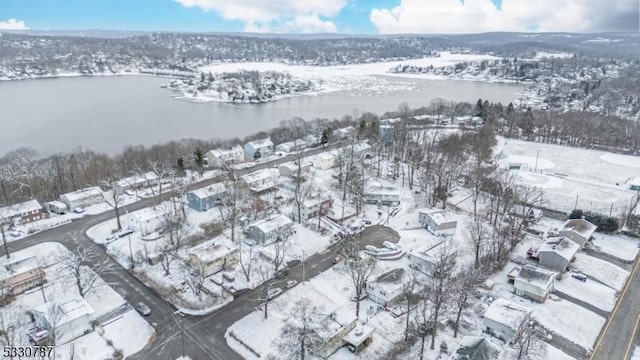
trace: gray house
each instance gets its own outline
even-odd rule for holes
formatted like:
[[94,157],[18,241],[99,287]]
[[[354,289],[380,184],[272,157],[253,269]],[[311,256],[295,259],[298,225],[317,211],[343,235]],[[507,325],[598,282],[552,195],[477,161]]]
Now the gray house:
[[255,222],[249,225],[248,231],[249,237],[263,244],[275,241],[280,237],[285,237],[291,234],[293,223],[291,219],[284,215],[275,215],[277,216]]
[[539,264],[547,268],[563,273],[566,271],[568,265],[573,259],[580,248],[579,244],[565,237],[550,237],[538,250]]
[[597,226],[584,219],[569,219],[564,223],[563,228],[559,230],[559,234],[570,239],[578,244],[582,248],[590,239],[597,228]]
[[531,316],[532,310],[517,304],[511,302],[505,299],[499,298],[494,301],[485,312],[483,322],[484,332],[490,335],[509,343],[517,341],[528,322]]
[[188,204],[190,208],[201,212],[206,211],[212,208],[221,203],[221,198],[226,191],[226,187],[224,183],[216,183],[204,188],[197,189],[187,193]]
[[432,209],[418,209],[419,219],[419,223],[423,226],[430,232],[436,235],[455,235],[457,226],[457,218],[454,214],[444,210],[443,209]]

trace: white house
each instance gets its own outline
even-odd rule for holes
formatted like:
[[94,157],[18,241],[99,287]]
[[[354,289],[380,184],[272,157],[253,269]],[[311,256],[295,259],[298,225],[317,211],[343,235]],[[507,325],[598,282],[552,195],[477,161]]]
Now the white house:
[[267,168],[258,171],[247,174],[242,176],[243,181],[246,183],[250,190],[257,193],[265,191],[270,190],[276,187],[277,183],[280,174],[279,169]]
[[565,222],[563,226],[559,231],[559,235],[566,237],[577,243],[582,248],[591,238],[593,234],[596,230],[597,226],[584,219],[570,219]]
[[38,201],[34,199],[0,208],[0,219],[4,220],[5,219],[16,225],[28,223],[42,219],[44,216],[43,208]]
[[[164,225],[165,225],[166,215],[174,215],[175,209],[169,205],[163,205],[161,210],[160,208],[156,210],[152,208],[143,209],[129,214],[128,216],[129,226],[133,229],[139,231],[144,236],[154,232],[162,230]],[[178,218],[182,216],[182,212],[178,211],[175,214]]]
[[91,307],[83,298],[78,295],[69,295],[58,300],[53,300],[37,306],[32,311],[37,327],[47,330],[51,334],[55,330],[56,337],[55,339],[56,343],[61,344],[92,331],[91,322],[94,311]]
[[434,245],[430,245],[424,248],[413,251],[408,252],[407,256],[409,260],[409,266],[414,269],[420,272],[429,276],[433,275],[434,268],[436,260],[434,257],[434,253],[437,248],[445,242],[439,242]]
[[337,166],[337,157],[330,152],[324,152],[312,156],[308,158],[309,161],[315,169],[323,170],[327,170]]
[[364,198],[365,202],[371,204],[392,205],[390,206],[400,205],[400,193],[397,188],[393,187],[388,187],[380,185],[375,185],[367,187],[365,191]]
[[[320,213],[321,210],[328,212],[329,210],[331,200],[327,199],[313,198],[315,199],[307,199],[303,201],[300,205],[300,218],[304,221],[317,217]],[[294,204],[292,211],[292,218],[294,221],[298,221],[298,205]]]
[[454,214],[442,209],[432,209],[418,209],[419,219],[419,223],[423,226],[430,232],[436,235],[455,235],[457,227],[457,218]]
[[574,258],[580,248],[579,244],[565,237],[549,237],[543,245],[538,248],[538,256],[540,265],[553,270],[563,273],[566,271],[569,264]]
[[523,306],[511,302],[505,299],[499,298],[494,301],[485,312],[483,322],[483,331],[488,334],[493,336],[506,342],[513,342],[518,339],[531,317],[532,310]]
[[379,276],[375,280],[367,282],[366,292],[369,299],[383,307],[389,307],[402,298],[404,294],[405,286],[409,281],[408,276],[403,268],[395,268]]
[[297,151],[301,151],[307,147],[307,144],[305,140],[301,139],[296,140],[279,144],[276,147],[276,151],[288,153]]
[[249,225],[248,230],[249,237],[261,243],[269,243],[275,241],[280,237],[285,237],[291,234],[293,223],[291,219],[284,215],[277,215],[267,219],[257,221]]
[[254,154],[259,151],[262,158],[269,156],[273,154],[273,142],[268,138],[264,138],[266,139],[262,139],[251,141],[244,145],[244,155],[247,160],[252,161],[255,159]]
[[153,186],[157,184],[160,178],[153,172],[147,172],[143,174],[139,174],[116,181],[115,188],[116,194],[121,195],[127,190],[138,190]]
[[244,161],[244,149],[240,145],[236,145],[228,149],[214,149],[209,151],[205,153],[204,158],[205,166],[210,167],[220,167],[224,165],[240,163]]
[[227,267],[231,267],[237,262],[238,256],[238,249],[234,246],[232,247],[212,241],[207,241],[188,250],[188,255],[189,265],[192,271],[199,274],[204,271],[205,277],[223,270]]
[[319,347],[313,352],[317,355],[323,358],[327,358],[345,344],[344,338],[357,326],[357,318],[353,311],[344,306],[338,306],[326,312],[327,315],[322,318],[324,319],[319,320],[321,324],[317,332],[322,341]]
[[[279,166],[278,168],[280,176],[283,176],[295,178],[298,176],[298,166],[297,162],[289,162]],[[301,177],[303,177],[311,172],[311,163],[307,161],[303,161],[300,169],[301,173]]]
[[47,279],[45,273],[35,257],[30,257],[8,264],[4,266],[5,270],[3,273],[0,273],[0,300],[10,294],[14,296],[41,284]]
[[514,281],[515,292],[517,295],[525,297],[541,303],[545,302],[548,296],[553,290],[557,273],[532,265],[526,263],[520,270]]
[[70,209],[87,207],[95,204],[99,204],[105,201],[101,188],[97,186],[82,189],[72,192],[60,195],[60,201],[66,204],[68,207]]
[[63,214],[67,212],[69,210],[66,204],[60,201],[56,200],[50,202],[47,202],[45,205],[46,210],[50,213],[57,214]]

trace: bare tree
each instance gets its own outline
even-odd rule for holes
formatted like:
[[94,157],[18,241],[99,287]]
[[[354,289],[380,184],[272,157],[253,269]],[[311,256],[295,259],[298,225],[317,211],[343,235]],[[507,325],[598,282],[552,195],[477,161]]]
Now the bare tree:
[[[10,349],[22,345],[21,337],[23,326],[26,325],[27,321],[26,315],[20,311],[18,307],[5,307],[0,312],[0,343],[5,349],[9,348]],[[16,358],[10,350],[8,354],[10,360]]]
[[283,264],[286,256],[289,252],[290,248],[290,243],[289,239],[290,233],[284,230],[280,230],[276,236],[276,239],[269,245],[273,251],[273,255],[271,258],[271,262],[274,267],[274,271],[277,272],[282,264]]
[[74,282],[81,297],[85,297],[90,292],[95,289],[95,285],[101,274],[105,274],[112,271],[110,263],[106,257],[101,258],[96,252],[94,247],[86,249],[82,247],[78,247],[73,251],[66,252],[60,256],[59,261],[61,267],[72,274]]
[[193,264],[189,264],[185,262],[184,265],[185,274],[187,284],[193,291],[198,300],[202,301],[203,295],[203,291],[205,282],[208,276],[207,270],[205,265],[199,264],[195,266],[195,270],[193,267]]
[[436,324],[433,315],[434,310],[433,305],[429,298],[429,293],[430,291],[429,286],[422,286],[418,292],[419,299],[414,316],[415,327],[415,331],[417,335],[421,340],[419,360],[423,360],[424,358],[425,341],[427,336],[435,331]]
[[[439,318],[448,305],[448,301],[451,296],[451,284],[453,277],[453,271],[457,261],[457,251],[453,246],[446,242],[434,250],[434,262],[433,277],[429,291],[429,298],[433,306],[433,320],[436,325]],[[433,351],[435,344],[435,338],[438,328],[434,326],[431,336],[431,343],[430,347]]]
[[249,282],[251,274],[252,274],[253,266],[257,260],[257,258],[253,252],[253,247],[249,246],[248,252],[245,253],[242,248],[243,241],[239,241],[239,247],[238,262],[245,277],[247,282]]
[[309,196],[312,190],[312,181],[309,179],[305,179],[305,175],[303,171],[304,152],[299,152],[296,158],[296,173],[294,179],[294,191],[293,191],[295,206],[294,208],[297,212],[297,217],[298,223],[302,223],[301,215],[303,203]]
[[466,267],[456,274],[452,280],[453,290],[452,298],[456,311],[456,319],[454,323],[454,338],[457,337],[459,326],[459,322],[463,311],[467,306],[472,295],[476,287],[482,280],[482,276],[480,272],[470,267]]
[[122,204],[123,198],[119,196],[116,190],[116,181],[106,181],[102,183],[106,186],[111,187],[111,196],[109,197],[105,196],[105,193],[103,193],[103,197],[106,203],[114,209],[116,217],[117,228],[116,230],[118,231],[122,229],[120,214],[120,209]]
[[189,229],[189,227],[184,218],[182,218],[179,214],[171,213],[165,213],[164,225],[165,233],[160,245],[155,249],[160,255],[160,264],[165,272],[165,276],[170,274],[171,266],[175,260],[179,260],[179,250],[186,246],[185,240]]
[[480,257],[481,253],[488,242],[490,235],[490,231],[488,227],[484,222],[480,221],[475,221],[468,224],[468,230],[470,235],[468,240],[474,252],[474,268],[478,269],[480,265]]
[[248,191],[247,186],[241,178],[236,169],[228,168],[224,171],[226,171],[227,184],[228,188],[222,197],[221,202],[222,206],[219,208],[222,214],[224,209],[227,215],[222,217],[228,222],[231,229],[231,240],[235,241],[236,238],[235,233],[238,219],[247,205],[248,199]]
[[345,260],[346,267],[355,289],[356,305],[356,316],[359,317],[360,303],[363,294],[366,289],[367,281],[373,273],[376,267],[376,259],[373,257],[365,256],[361,256],[360,249],[359,239],[354,237],[345,238],[341,251]]
[[268,304],[271,299],[271,291],[274,287],[275,283],[271,276],[272,274],[267,268],[261,265],[258,270],[263,281],[262,288],[263,291],[261,300],[264,312],[264,319],[268,319]]
[[307,298],[302,298],[297,300],[293,307],[292,312],[281,329],[280,336],[275,340],[280,351],[280,355],[290,359],[298,358],[304,360],[307,352],[316,348],[321,345],[322,340],[317,331],[322,330],[323,317],[322,310],[316,306]]
[[11,224],[11,220],[6,218],[0,217],[0,235],[2,238],[3,247],[5,254],[6,258],[9,259],[10,257],[10,251],[8,246],[8,242],[6,238],[5,227],[6,226]]
[[35,180],[40,174],[40,170],[41,162],[38,154],[34,149],[24,147],[12,151],[6,154],[5,157],[8,161],[7,172],[10,181],[17,185],[17,186],[14,192],[19,192],[24,189],[28,189],[28,195],[31,200],[34,196],[33,187],[35,184]]

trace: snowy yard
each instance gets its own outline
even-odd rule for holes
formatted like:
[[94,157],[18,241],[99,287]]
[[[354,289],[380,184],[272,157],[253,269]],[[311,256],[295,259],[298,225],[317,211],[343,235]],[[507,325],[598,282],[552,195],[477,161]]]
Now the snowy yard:
[[598,259],[583,253],[578,253],[576,256],[576,260],[569,266],[584,274],[594,278],[618,291],[622,290],[629,275],[629,272],[621,268],[606,261]]
[[590,281],[582,282],[566,274],[562,280],[556,281],[555,285],[555,289],[572,297],[590,304],[605,311],[612,311],[617,300],[616,291],[610,287],[595,281]]

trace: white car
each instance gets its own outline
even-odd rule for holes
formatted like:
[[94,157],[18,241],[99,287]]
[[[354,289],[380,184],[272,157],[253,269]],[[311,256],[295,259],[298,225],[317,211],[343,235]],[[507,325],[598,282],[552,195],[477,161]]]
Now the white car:
[[296,284],[297,286],[297,281],[295,280],[290,280],[286,282],[286,288],[290,288],[295,286]]
[[267,296],[268,300],[270,300],[274,298],[282,293],[282,289],[280,288],[271,288],[273,289],[269,289]]
[[73,213],[74,212],[79,214],[84,213],[85,210],[83,208],[77,207],[73,209]]

